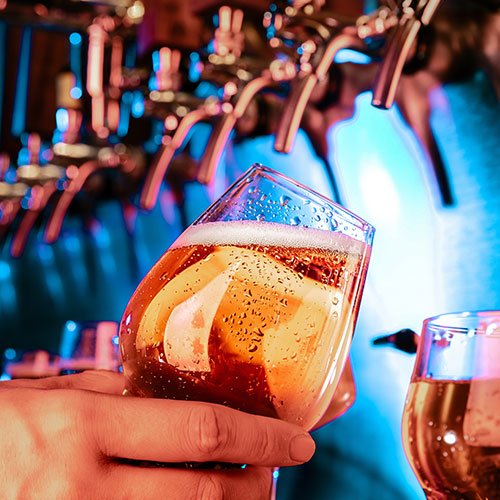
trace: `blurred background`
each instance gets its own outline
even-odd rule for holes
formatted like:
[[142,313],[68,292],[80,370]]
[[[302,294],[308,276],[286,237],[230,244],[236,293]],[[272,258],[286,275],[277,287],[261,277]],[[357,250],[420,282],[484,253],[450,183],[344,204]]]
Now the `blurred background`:
[[[115,367],[116,326],[138,282],[180,233],[254,161],[272,167],[344,205],[377,227],[372,259],[351,353],[357,396],[354,406],[338,420],[314,433],[319,449],[310,464],[280,472],[278,499],[379,499],[419,499],[424,497],[404,457],[400,433],[401,416],[414,360],[411,332],[404,343],[393,333],[408,329],[418,333],[424,318],[445,312],[500,308],[500,105],[500,2],[496,0],[275,0],[187,0],[0,0],[0,350],[3,354],[3,377],[40,375],[92,366]],[[81,358],[79,366],[59,361]],[[105,343],[95,344],[95,331]]]

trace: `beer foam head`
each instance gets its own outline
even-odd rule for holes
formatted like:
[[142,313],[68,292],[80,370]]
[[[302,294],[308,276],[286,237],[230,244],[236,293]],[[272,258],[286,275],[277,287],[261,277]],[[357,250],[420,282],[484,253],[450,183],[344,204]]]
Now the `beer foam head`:
[[364,253],[367,247],[365,243],[338,232],[295,226],[290,226],[285,224],[250,221],[228,221],[224,222],[214,222],[191,226],[175,241],[171,249],[197,245],[207,246],[242,245],[246,246],[251,245],[274,246],[293,248],[309,248],[329,250],[337,250]]

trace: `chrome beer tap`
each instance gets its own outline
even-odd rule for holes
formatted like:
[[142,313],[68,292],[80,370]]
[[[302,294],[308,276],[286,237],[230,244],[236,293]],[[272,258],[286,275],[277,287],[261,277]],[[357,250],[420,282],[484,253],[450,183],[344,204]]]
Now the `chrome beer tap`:
[[[209,58],[206,74],[208,79],[210,72],[225,74],[224,96],[221,115],[216,122],[200,164],[197,178],[200,183],[209,184],[213,181],[218,163],[229,139],[238,122],[245,116],[250,105],[261,92],[265,90],[274,94],[281,94],[283,82],[289,82],[295,75],[295,66],[289,57],[275,58],[274,54],[265,40],[265,29],[256,37],[253,30],[245,25],[242,30],[243,14],[226,6],[219,8],[219,28],[215,31],[214,44],[216,51]],[[263,43],[259,46],[255,41],[256,38],[261,39]],[[264,28],[268,28],[267,19],[264,15]],[[250,38],[254,44],[248,48]],[[236,66],[233,61],[237,61]]]
[[415,46],[418,34],[422,27],[429,25],[441,0],[403,0],[396,10],[398,18],[397,25],[391,32],[380,68],[374,84],[372,104],[377,107],[388,109],[393,104],[396,94],[396,90],[405,64]]
[[156,205],[161,185],[175,154],[183,144],[193,126],[200,122],[210,120],[221,112],[221,106],[218,98],[213,96],[202,98],[183,90],[183,75],[180,71],[181,55],[180,51],[164,47],[158,50],[155,75],[156,89],[149,91],[149,98],[146,104],[146,112],[161,119],[164,124],[164,134],[160,148],[156,154],[150,167],[141,193],[140,204],[141,208],[150,210]]
[[7,233],[9,228],[15,219],[17,214],[21,208],[21,201],[26,195],[29,189],[29,186],[17,180],[15,174],[8,180],[8,171],[15,172],[11,169],[10,158],[5,154],[1,154],[0,157],[0,242],[3,242],[4,238]]
[[307,106],[315,93],[321,93],[320,86],[326,82],[331,67],[338,52],[343,49],[351,49],[365,53],[374,52],[364,41],[369,38],[380,37],[394,24],[394,18],[389,9],[381,8],[370,16],[362,16],[358,19],[347,19],[334,13],[318,10],[310,2],[300,8],[289,6],[285,8],[283,26],[270,41],[271,45],[278,53],[288,46],[292,46],[300,55],[296,60],[297,69],[295,78],[291,82],[289,95],[285,102],[279,123],[276,130],[275,149],[280,152],[290,152]]
[[23,253],[30,233],[39,216],[46,206],[53,195],[57,190],[57,181],[63,178],[64,174],[64,169],[56,165],[48,164],[41,166],[39,163],[41,140],[39,134],[30,134],[28,141],[29,160],[27,164],[18,166],[16,172],[18,181],[30,187],[30,192],[25,194],[27,198],[26,204],[22,206],[25,210],[20,219],[19,225],[14,233],[10,249],[11,256],[15,258],[20,257]]

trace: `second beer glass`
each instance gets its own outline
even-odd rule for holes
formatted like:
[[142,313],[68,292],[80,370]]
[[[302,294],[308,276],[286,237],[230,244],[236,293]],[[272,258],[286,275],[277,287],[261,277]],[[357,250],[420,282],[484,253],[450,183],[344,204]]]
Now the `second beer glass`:
[[284,419],[309,430],[317,423],[329,405],[347,359],[368,265],[374,229],[361,219],[320,195],[265,167],[256,164],[183,233],[146,276],[132,297],[123,316],[120,332],[120,344],[124,372],[128,379],[129,391],[140,396],[204,401],[223,404],[247,412]]

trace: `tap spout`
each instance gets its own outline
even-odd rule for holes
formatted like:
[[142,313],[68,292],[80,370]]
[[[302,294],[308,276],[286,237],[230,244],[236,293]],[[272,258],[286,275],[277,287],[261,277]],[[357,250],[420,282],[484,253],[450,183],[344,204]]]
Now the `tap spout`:
[[333,63],[336,55],[341,49],[350,48],[359,48],[363,45],[354,28],[352,32],[346,29],[332,38],[328,44],[315,70],[309,73],[299,72],[296,78],[291,85],[291,90],[278,123],[274,147],[278,152],[289,153],[293,146],[294,141],[301,123],[304,112],[316,85],[319,81],[326,77],[329,69]]
[[223,114],[217,122],[211,135],[204,154],[201,160],[200,166],[197,178],[200,183],[209,184],[213,181],[219,161],[238,119],[242,117],[251,101],[256,94],[264,88],[272,86],[274,81],[270,72],[266,72],[261,76],[256,78],[247,83],[240,92],[238,99],[231,111]]
[[396,93],[403,69],[404,65],[407,60],[422,25],[427,25],[431,20],[441,0],[426,0],[423,6],[419,6],[414,8],[408,7],[408,15],[403,8],[403,15],[398,25],[395,29],[388,43],[387,49],[374,84],[372,103],[375,107],[386,109],[390,108],[394,102]]
[[63,192],[48,219],[44,233],[44,240],[48,243],[53,243],[58,239],[62,226],[63,221],[71,203],[75,197],[82,189],[86,181],[90,175],[97,171],[100,166],[98,160],[91,160],[82,164],[78,169],[78,173],[73,177],[68,186]]
[[204,107],[200,107],[186,114],[182,119],[172,137],[164,136],[169,139],[161,148],[160,151],[156,156],[148,172],[144,187],[141,193],[140,204],[141,208],[148,210],[153,209],[157,201],[161,184],[164,178],[168,168],[176,151],[180,148],[190,130],[195,124],[208,118],[212,114]]
[[10,253],[13,258],[18,258],[22,256],[30,233],[39,215],[47,205],[52,195],[57,191],[56,182],[51,180],[43,185],[39,185],[32,187],[32,206],[27,210],[22,219],[17,230],[14,235],[10,249]]

